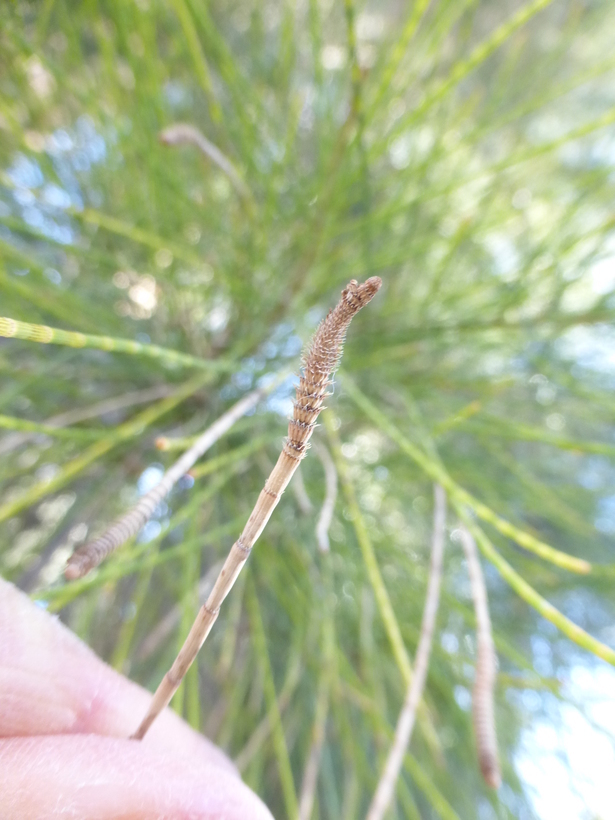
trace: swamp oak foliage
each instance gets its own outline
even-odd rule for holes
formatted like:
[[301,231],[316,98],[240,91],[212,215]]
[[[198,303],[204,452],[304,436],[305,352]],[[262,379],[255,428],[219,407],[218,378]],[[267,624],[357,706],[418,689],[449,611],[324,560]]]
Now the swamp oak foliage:
[[[525,3],[209,3],[193,0],[79,4],[59,1],[2,4],[0,21],[0,572],[60,616],[105,659],[153,692],[171,665],[279,454],[296,379],[284,377],[347,282],[382,277],[379,297],[355,318],[332,399],[312,437],[316,457],[301,462],[302,487],[290,486],[171,705],[237,759],[245,779],[277,816],[365,817],[380,778],[409,685],[428,583],[435,482],[448,493],[447,540],[431,656],[417,722],[393,792],[398,817],[533,817],[538,810],[516,763],[536,720],[556,721],[562,703],[588,714],[588,692],[563,685],[573,672],[614,663],[613,644],[613,329],[613,4],[538,0]],[[472,692],[481,642],[460,534],[468,531],[480,551],[498,667],[492,675],[502,788],[488,789],[481,775],[473,729]],[[137,534],[88,575],[68,582],[62,574],[69,556],[145,499],[184,450],[255,389],[259,400],[211,440],[200,462],[176,480]],[[324,539],[319,508],[334,499]],[[578,782],[577,790],[589,804],[591,787]],[[165,640],[152,639],[165,623]]]

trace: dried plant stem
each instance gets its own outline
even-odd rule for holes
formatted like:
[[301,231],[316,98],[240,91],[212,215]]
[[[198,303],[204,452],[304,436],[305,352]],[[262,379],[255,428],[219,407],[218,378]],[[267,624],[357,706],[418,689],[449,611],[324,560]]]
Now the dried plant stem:
[[316,526],[316,537],[319,550],[324,553],[328,553],[330,548],[329,537],[328,533],[332,520],[337,497],[338,479],[336,468],[328,449],[323,444],[319,443],[316,452],[323,466],[325,477],[325,497]]
[[496,568],[502,577],[516,593],[541,615],[556,626],[561,632],[578,645],[615,667],[615,650],[592,636],[572,621],[539,594],[524,578],[520,576],[495,548],[491,541],[483,530],[469,513],[466,507],[456,499],[452,498],[457,513],[467,529],[471,532],[481,552]]
[[354,315],[371,300],[380,287],[381,281],[377,276],[360,285],[353,279],[344,291],[338,304],[321,323],[304,358],[293,415],[289,422],[288,435],[279,458],[263,488],[241,536],[232,547],[208,600],[200,610],[187,638],[170,670],[166,674],[154,695],[148,712],[134,735],[135,739],[141,739],[163,708],[168,704],[213,626],[222,603],[228,594],[247,559],[253,546],[266,525],[282,494],[307,451],[309,441],[331,382],[331,376],[338,364],[347,329]]
[[15,417],[0,414],[0,429],[4,429],[18,432],[18,436],[26,441],[29,435],[38,435],[54,436],[61,439],[78,441],[95,439],[105,435],[107,431],[103,428],[91,429],[67,429],[58,428],[47,423],[41,423]]
[[142,404],[164,398],[172,394],[174,389],[171,385],[162,384],[136,391],[131,391],[103,400],[92,405],[72,409],[49,418],[46,423],[54,427],[65,427],[83,421],[112,413],[138,404]]
[[588,574],[593,566],[587,561],[564,553],[543,542],[529,533],[515,526],[497,514],[492,509],[469,493],[454,480],[440,463],[407,438],[390,420],[390,419],[366,397],[345,373],[343,379],[344,388],[350,397],[382,431],[386,433],[427,475],[445,488],[450,499],[469,507],[482,519],[523,548],[560,567],[581,574]]
[[193,145],[205,156],[215,164],[228,178],[239,195],[247,200],[252,196],[246,184],[229,159],[214,144],[209,141],[199,129],[192,125],[185,123],[177,123],[165,128],[158,137],[163,144],[171,146],[187,144]]
[[398,721],[392,746],[389,752],[385,766],[367,814],[365,820],[382,820],[391,802],[411,737],[417,710],[427,676],[433,633],[438,609],[445,536],[446,508],[446,495],[441,485],[434,485],[434,517],[430,573],[420,635],[414,667],[414,672]]
[[[497,526],[497,520],[491,520],[486,517],[488,508],[484,505],[478,506],[475,498],[461,489],[443,468],[441,463],[421,450],[400,431],[345,375],[344,385],[348,394],[373,422],[431,477],[443,485],[461,520],[474,537],[481,552],[496,568],[503,578],[519,596],[575,643],[615,667],[615,650],[593,637],[566,617],[543,597],[517,573],[495,548],[491,541],[466,508],[466,503],[480,518],[483,510],[487,522]],[[592,565],[588,562],[559,552],[515,528],[518,535],[513,537],[518,544],[527,548],[529,542],[520,540],[520,536],[532,540],[534,547],[541,547],[541,556],[550,558],[556,565],[582,572],[592,571]]]
[[[374,595],[376,603],[395,661],[407,688],[410,684],[413,673],[412,665],[402,636],[401,629],[378,565],[375,549],[360,507],[352,480],[341,450],[341,444],[331,416],[328,410],[323,416],[324,422],[344,497],[349,511],[356,538],[362,554],[368,580]],[[441,745],[430,714],[423,701],[419,706],[419,724],[424,737],[435,760],[439,762],[443,761]]]
[[[184,601],[182,600],[179,604],[175,605],[149,633],[142,642],[136,652],[136,658],[141,662],[147,659],[158,650],[181,620]],[[221,561],[214,564],[200,579],[197,590],[199,603],[203,603],[213,587],[214,582],[222,566]]]
[[461,543],[466,557],[476,617],[477,631],[477,653],[473,699],[473,714],[475,735],[480,767],[485,781],[491,788],[498,789],[501,783],[501,776],[497,745],[494,708],[494,689],[497,671],[497,662],[491,627],[487,591],[475,541],[467,529],[461,528],[460,533]]
[[158,505],[169,493],[177,482],[209,448],[231,428],[236,421],[257,404],[265,393],[261,388],[246,395],[204,432],[190,449],[183,454],[166,472],[158,485],[144,495],[134,507],[109,527],[101,536],[77,549],[68,560],[65,575],[70,580],[81,578],[97,566],[109,555],[137,533],[150,518]]
[[[169,385],[159,385],[154,387],[136,391],[131,391],[110,399],[107,399],[84,408],[76,408],[51,417],[45,421],[45,425],[58,430],[73,424],[133,406],[164,398],[172,394],[174,388]],[[21,446],[33,437],[34,433],[24,433],[11,434],[0,441],[0,455],[3,455]]]
[[[414,782],[414,785],[422,792],[441,820],[460,820],[459,817],[430,778],[414,756],[409,751],[405,754],[403,766]],[[393,738],[393,732],[387,721],[382,709],[375,700],[341,680],[341,689],[343,694],[368,718],[373,729],[382,738]],[[356,812],[349,816],[354,819]],[[352,726],[347,722],[348,730]],[[339,709],[340,713],[343,714],[343,709]]]
[[105,437],[101,438],[72,460],[65,464],[51,481],[40,481],[32,486],[15,499],[0,506],[0,521],[6,520],[66,485],[88,466],[102,457],[116,446],[130,438],[142,435],[149,425],[193,394],[212,378],[209,373],[200,374],[180,387],[171,395],[146,409],[130,420],[117,427]]
[[270,435],[254,438],[245,444],[227,451],[218,456],[209,459],[191,469],[190,474],[195,480],[216,473],[222,468],[229,464],[233,464],[244,460],[249,456],[256,452],[263,449],[263,446],[273,441],[274,437]]
[[303,778],[299,801],[299,820],[310,820],[314,802],[322,752],[326,731],[326,726],[329,709],[331,682],[330,670],[324,669],[319,682],[314,721],[312,729],[312,740]]
[[321,571],[325,597],[322,609],[323,613],[321,629],[322,633],[321,668],[317,692],[315,712],[311,736],[311,742],[303,777],[300,795],[298,820],[310,820],[314,804],[322,755],[326,734],[326,728],[330,705],[331,692],[334,683],[335,661],[335,628],[334,621],[335,599],[333,592],[333,583],[331,557],[327,547],[320,555]]
[[301,467],[296,472],[292,487],[299,510],[304,515],[308,515],[313,511],[313,506],[307,492],[303,478]]
[[250,623],[254,646],[263,681],[263,690],[266,707],[271,727],[273,748],[276,759],[279,779],[287,816],[291,820],[296,820],[298,813],[298,804],[288,747],[280,712],[279,704],[267,645],[267,641],[260,607],[253,579],[248,577],[246,601],[250,618]]
[[[258,753],[273,731],[271,717],[268,713],[262,719],[247,742],[233,761],[241,773],[245,772],[249,764]],[[280,716],[285,712],[300,682],[303,669],[302,656],[298,653],[290,660],[285,680],[277,700]]]

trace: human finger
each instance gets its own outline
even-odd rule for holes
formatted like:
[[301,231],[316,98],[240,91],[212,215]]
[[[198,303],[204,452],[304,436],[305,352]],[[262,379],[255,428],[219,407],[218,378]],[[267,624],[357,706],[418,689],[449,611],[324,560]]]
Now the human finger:
[[[11,584],[0,578],[0,737],[79,733],[88,733],[127,738],[136,728],[142,715],[146,712],[151,696],[148,692],[125,678],[105,664],[55,617],[44,611]],[[235,771],[233,764],[217,747],[194,731],[168,708],[160,717],[142,742],[153,749],[170,750],[187,757],[196,756],[207,762]]]
[[0,740],[0,820],[51,820],[55,818],[77,818],[81,820],[193,820],[272,820],[271,814],[256,796],[230,771],[200,759],[190,761],[169,753],[162,753],[135,741],[91,735],[54,735]]

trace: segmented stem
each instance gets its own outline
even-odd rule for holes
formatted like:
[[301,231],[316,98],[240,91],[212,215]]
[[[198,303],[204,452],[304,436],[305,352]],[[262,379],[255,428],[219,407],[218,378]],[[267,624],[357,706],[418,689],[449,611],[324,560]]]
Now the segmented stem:
[[328,553],[330,549],[329,536],[329,530],[332,520],[337,496],[338,482],[337,470],[328,449],[322,444],[317,447],[317,454],[323,466],[325,477],[325,497],[315,529],[316,537],[319,550],[324,553]]
[[0,522],[8,519],[64,486],[92,463],[99,459],[116,446],[132,437],[142,435],[149,425],[200,389],[211,378],[209,373],[200,373],[197,377],[193,378],[178,389],[173,394],[151,406],[130,420],[115,428],[111,434],[99,439],[78,456],[66,463],[50,481],[40,481],[30,487],[15,499],[6,502],[0,506]]
[[331,593],[331,577],[330,556],[323,555],[323,579],[325,583],[326,595],[323,610],[321,661],[320,679],[318,685],[310,747],[302,781],[298,809],[298,820],[311,820],[321,766],[322,752],[326,737],[327,721],[330,709],[331,692],[333,685],[335,658],[334,605]]
[[162,143],[169,146],[188,144],[195,146],[205,156],[218,166],[229,179],[236,190],[242,197],[249,198],[250,192],[237,170],[231,162],[216,145],[209,141],[199,129],[192,125],[185,123],[176,123],[166,128],[159,134],[159,138]]
[[306,489],[301,468],[296,471],[292,487],[298,507],[302,515],[308,515],[312,512],[313,508],[312,504]]
[[169,493],[178,481],[208,449],[259,401],[263,394],[264,390],[255,390],[245,396],[224,414],[201,435],[191,448],[180,457],[164,475],[158,485],[144,495],[134,507],[109,527],[102,535],[78,548],[69,559],[65,571],[66,576],[70,581],[83,577],[102,562],[106,557],[120,547],[138,532],[153,514],[156,508]]
[[54,344],[78,348],[91,348],[142,356],[159,360],[170,366],[185,366],[218,371],[231,369],[228,362],[208,360],[155,345],[141,343],[131,340],[106,336],[92,335],[23,322],[7,317],[0,317],[0,337],[14,338],[46,344]]
[[[170,396],[174,390],[171,386],[165,384],[142,390],[129,392],[82,408],[75,408],[53,416],[45,421],[45,424],[57,430],[76,423],[132,406],[164,398]],[[0,439],[0,456],[4,455],[21,446],[29,440],[33,434],[27,433],[15,433]]]
[[[155,626],[142,641],[136,652],[136,659],[142,662],[152,656],[164,643],[181,620],[185,598],[178,602]],[[205,601],[213,586],[215,580],[222,566],[222,561],[218,561],[200,578],[197,589],[197,595],[200,603]],[[192,589],[187,595],[192,596]]]
[[361,285],[353,279],[342,293],[340,301],[321,323],[304,358],[292,417],[289,421],[288,434],[277,463],[270,474],[241,535],[233,545],[207,601],[201,608],[185,642],[171,668],[165,675],[153,697],[149,710],[133,737],[142,739],[160,712],[167,706],[216,621],[222,603],[228,594],[250,554],[252,548],[266,525],[284,490],[288,485],[302,458],[306,455],[308,444],[331,382],[331,376],[339,362],[346,333],[353,316],[372,299],[381,286],[381,279],[374,276]]
[[382,820],[391,802],[413,730],[417,709],[421,699],[427,675],[433,635],[439,603],[440,588],[445,538],[446,510],[446,497],[444,489],[439,485],[434,485],[434,515],[430,572],[419,642],[416,655],[414,671],[397,724],[394,739],[382,774],[367,814],[365,820]]
[[380,410],[366,397],[345,373],[343,379],[345,390],[349,396],[366,414],[384,432],[432,479],[444,487],[450,499],[470,507],[478,517],[490,524],[505,536],[515,541],[519,546],[564,569],[581,574],[589,573],[593,566],[586,560],[569,555],[554,548],[527,532],[517,527],[499,515],[468,492],[455,481],[441,464],[426,454],[397,428],[384,413]]
[[497,670],[497,661],[492,634],[486,586],[475,541],[467,529],[462,528],[459,533],[466,558],[476,616],[477,632],[477,651],[473,700],[473,721],[480,768],[485,781],[491,788],[498,789],[501,783],[501,774],[498,754],[494,707],[494,692]]

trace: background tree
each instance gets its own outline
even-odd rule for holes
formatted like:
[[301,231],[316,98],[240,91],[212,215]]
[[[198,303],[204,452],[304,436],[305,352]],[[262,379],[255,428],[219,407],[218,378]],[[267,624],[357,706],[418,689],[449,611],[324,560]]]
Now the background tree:
[[[235,756],[247,781],[281,818],[311,805],[317,818],[364,817],[390,745],[417,645],[428,575],[434,481],[449,495],[448,532],[440,607],[424,700],[396,792],[397,817],[531,817],[541,810],[520,778],[519,757],[528,728],[543,720],[556,726],[563,702],[592,718],[589,683],[613,664],[613,408],[614,100],[611,2],[535,2],[285,3],[137,0],[130,2],[48,0],[5,4],[0,12],[0,316],[0,391],[0,570],[61,617],[104,658],[153,690],[166,671],[277,456],[293,389],[290,377],[219,441],[159,507],[139,535],[90,577],[68,584],[60,576],[71,550],[102,530],[157,482],[189,438],[211,424],[241,395],[298,362],[300,350],[348,281],[381,275],[384,287],[372,306],[355,319],[325,423],[314,435],[316,451],[301,466],[302,483],[285,496],[172,706]],[[476,655],[474,610],[458,529],[460,515],[481,548],[499,664],[495,705],[504,786],[496,794],[484,787],[476,761],[470,706]],[[325,495],[331,507],[336,477],[340,488],[328,532],[316,528]],[[153,446],[164,433],[167,451]]]

